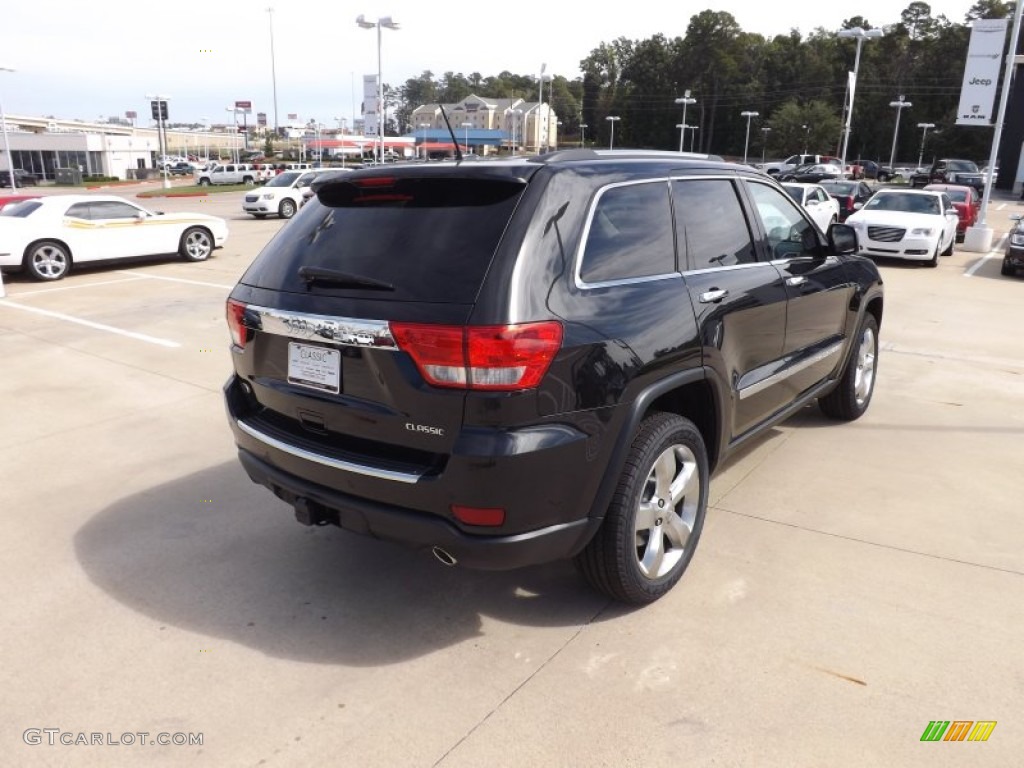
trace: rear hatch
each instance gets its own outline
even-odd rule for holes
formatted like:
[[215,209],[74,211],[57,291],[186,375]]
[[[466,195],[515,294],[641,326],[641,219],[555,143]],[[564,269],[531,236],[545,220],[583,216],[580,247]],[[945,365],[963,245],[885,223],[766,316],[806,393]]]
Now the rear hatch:
[[[465,341],[462,334],[498,246],[526,186],[526,179],[509,175],[460,174],[454,166],[448,169],[403,169],[391,175],[363,171],[330,180],[317,187],[317,195],[263,250],[232,293],[227,312],[236,325],[234,353],[236,372],[247,384],[243,417],[247,425],[286,444],[386,473],[425,476],[442,472],[461,427],[466,388],[458,370],[445,367],[445,356],[461,355]],[[445,332],[422,334],[424,327]]]

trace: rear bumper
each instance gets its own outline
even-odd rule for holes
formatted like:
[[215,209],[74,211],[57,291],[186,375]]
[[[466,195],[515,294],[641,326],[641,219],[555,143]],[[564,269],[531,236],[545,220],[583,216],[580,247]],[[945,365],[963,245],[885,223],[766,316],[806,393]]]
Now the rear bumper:
[[506,570],[564,559],[578,552],[590,539],[601,521],[588,518],[515,535],[501,536],[468,535],[439,517],[348,495],[305,480],[276,468],[243,449],[239,449],[239,460],[252,481],[266,487],[285,502],[293,506],[300,522],[316,525],[334,524],[348,531],[421,549],[438,547],[449,553],[458,565],[485,570]]

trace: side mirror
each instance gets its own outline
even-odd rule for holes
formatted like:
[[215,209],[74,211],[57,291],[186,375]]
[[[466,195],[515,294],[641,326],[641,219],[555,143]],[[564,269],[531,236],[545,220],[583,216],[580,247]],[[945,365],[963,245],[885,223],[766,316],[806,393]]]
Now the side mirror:
[[837,223],[833,223],[829,228],[827,234],[829,245],[831,252],[838,255],[856,253],[859,249],[856,230],[849,225]]
[[947,216],[951,215],[951,214],[959,217],[959,212],[956,208],[946,209],[946,214]]
[[853,209],[855,210],[859,210],[863,207],[864,203],[860,201],[855,201],[853,205]]

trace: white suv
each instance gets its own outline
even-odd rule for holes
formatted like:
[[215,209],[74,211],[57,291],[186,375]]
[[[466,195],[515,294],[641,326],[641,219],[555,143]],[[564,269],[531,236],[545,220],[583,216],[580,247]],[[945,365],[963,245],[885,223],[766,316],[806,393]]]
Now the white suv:
[[317,172],[285,171],[274,177],[258,190],[247,192],[243,199],[242,210],[256,218],[262,218],[274,213],[284,219],[291,218],[303,202],[303,190],[308,187],[316,176]]

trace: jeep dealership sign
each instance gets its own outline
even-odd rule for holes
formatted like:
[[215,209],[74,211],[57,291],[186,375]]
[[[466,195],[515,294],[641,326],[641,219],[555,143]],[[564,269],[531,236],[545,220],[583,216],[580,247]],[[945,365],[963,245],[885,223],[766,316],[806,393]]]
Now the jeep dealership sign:
[[1006,36],[1007,19],[978,19],[973,22],[956,122],[959,125],[992,126],[993,108]]

